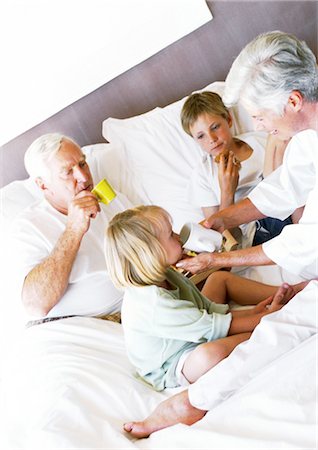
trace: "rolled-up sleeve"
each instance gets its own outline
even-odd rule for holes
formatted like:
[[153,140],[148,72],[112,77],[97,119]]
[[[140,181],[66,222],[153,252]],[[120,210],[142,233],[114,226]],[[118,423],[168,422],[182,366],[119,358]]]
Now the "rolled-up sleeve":
[[269,217],[275,217],[283,220],[292,213],[299,207],[304,205],[310,192],[315,184],[316,178],[316,170],[314,162],[316,157],[317,147],[310,141],[311,133],[316,133],[311,130],[307,130],[295,136],[290,142],[284,154],[283,164],[271,174],[262,181],[248,196],[248,197],[261,213]]
[[289,225],[284,228],[279,236],[263,244],[263,251],[271,260],[289,272],[303,277],[306,279],[311,279],[318,276],[318,223],[314,224],[301,224]]

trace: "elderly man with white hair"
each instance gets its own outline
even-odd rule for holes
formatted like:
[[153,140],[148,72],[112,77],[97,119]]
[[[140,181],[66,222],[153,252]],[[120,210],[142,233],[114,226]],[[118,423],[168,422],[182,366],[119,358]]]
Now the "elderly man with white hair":
[[[279,236],[259,246],[225,253],[203,253],[193,258],[182,261],[178,265],[192,272],[198,272],[213,267],[277,264],[307,280],[318,278],[318,73],[316,58],[306,44],[290,34],[275,31],[260,35],[244,48],[234,62],[226,80],[224,102],[228,105],[234,104],[240,99],[260,128],[266,130],[281,139],[292,138],[285,153],[283,165],[258,185],[247,198],[213,215],[205,221],[205,226],[221,231],[268,216],[284,219],[299,207],[305,205],[303,215],[298,224],[287,225]],[[251,374],[262,370],[269,361],[274,361],[307,338],[312,333],[317,332],[316,311],[318,292],[318,281],[311,281],[306,288],[277,313],[267,316],[272,322],[273,341],[280,344],[274,346],[262,337],[262,322],[255,330],[248,342],[240,345],[228,358],[205,374],[185,390],[160,404],[152,414],[143,421],[126,423],[123,428],[136,437],[145,437],[153,432],[177,423],[193,424],[249,380]],[[297,330],[295,338],[280,332],[279,324],[285,320],[284,309]],[[312,328],[303,317],[303,309],[309,309]],[[239,363],[238,352],[244,353],[244,364]]]
[[44,193],[44,198],[32,204],[17,217],[12,225],[12,252],[15,258],[12,267],[17,282],[21,288],[22,303],[32,324],[75,315],[102,316],[119,312],[123,294],[114,287],[107,274],[103,251],[104,231],[113,215],[131,206],[127,199],[118,192],[116,201],[107,205],[99,204],[96,196],[91,192],[93,188],[93,180],[85,155],[79,146],[69,137],[56,133],[50,133],[42,136],[35,140],[27,150],[25,156],[25,166],[30,176]]

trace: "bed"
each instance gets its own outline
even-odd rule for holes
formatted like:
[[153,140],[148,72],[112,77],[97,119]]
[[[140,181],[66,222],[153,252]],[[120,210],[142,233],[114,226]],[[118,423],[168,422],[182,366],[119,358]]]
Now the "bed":
[[[1,369],[2,448],[49,449],[79,448],[94,449],[181,449],[260,448],[273,449],[284,448],[317,449],[317,315],[318,283],[312,282],[282,310],[262,320],[249,342],[241,345],[215,370],[215,382],[211,387],[215,392],[215,406],[201,421],[190,427],[181,424],[157,432],[147,439],[135,440],[122,430],[122,423],[128,420],[140,420],[147,416],[159,402],[180,390],[178,388],[156,393],[134,377],[134,370],[126,357],[122,329],[119,323],[95,318],[75,317],[60,320],[25,329],[23,325],[25,320],[19,304],[18,295],[14,290],[14,281],[4,275],[2,282],[6,287],[7,301],[2,303],[1,324]],[[201,211],[189,205],[185,193],[190,172],[201,157],[200,151],[191,138],[182,131],[179,118],[184,98],[164,108],[157,108],[147,113],[126,119],[107,118],[103,123],[103,134],[109,143],[84,147],[96,183],[105,176],[115,189],[124,193],[133,204],[150,203],[161,205],[170,212],[177,232],[186,221],[198,221],[202,219]],[[1,190],[1,198],[4,212],[1,225],[2,248],[5,248],[5,236],[12,220],[19,211],[37,198],[39,194],[32,182],[28,179],[11,183]],[[233,132],[237,134],[253,130],[250,118],[239,104],[232,112],[234,120]],[[273,268],[244,272],[248,277],[279,284],[287,275]],[[215,82],[203,88],[215,91],[222,95],[224,82]],[[266,136],[260,132],[259,139],[264,142]],[[1,275],[5,274],[5,267],[1,267]]]

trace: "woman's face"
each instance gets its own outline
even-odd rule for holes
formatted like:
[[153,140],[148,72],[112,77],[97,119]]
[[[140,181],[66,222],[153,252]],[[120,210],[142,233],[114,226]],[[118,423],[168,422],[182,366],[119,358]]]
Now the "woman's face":
[[171,224],[166,218],[162,218],[162,225],[160,228],[160,232],[158,238],[160,243],[166,252],[167,256],[167,265],[173,265],[181,259],[182,253],[182,247],[179,235],[173,232]]
[[204,113],[198,117],[198,118],[190,128],[190,132],[194,139],[200,146],[203,151],[211,155],[215,158],[218,154],[222,153],[227,154],[232,148],[234,142],[230,128],[232,124],[231,118],[226,119],[219,115],[215,115]]
[[289,139],[299,132],[308,128],[308,118],[304,108],[305,102],[302,94],[298,91],[292,91],[289,96],[287,103],[284,107],[283,114],[279,116],[276,111],[268,109],[263,109],[252,104],[245,98],[241,98],[241,102],[253,119],[256,130],[264,130],[275,136],[281,140],[287,140]]
[[267,110],[257,110],[249,108],[248,112],[249,112],[253,120],[254,126],[256,130],[266,131],[272,135],[276,136],[281,140],[288,140],[299,131],[302,129],[301,124],[300,118],[291,112],[290,113],[290,108],[286,107],[283,116],[280,116],[271,111]]

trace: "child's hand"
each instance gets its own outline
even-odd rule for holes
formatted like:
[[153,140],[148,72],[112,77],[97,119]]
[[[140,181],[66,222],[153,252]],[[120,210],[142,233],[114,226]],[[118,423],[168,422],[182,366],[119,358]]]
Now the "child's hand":
[[234,196],[236,189],[238,185],[239,177],[239,172],[240,164],[237,160],[232,152],[230,152],[226,161],[225,155],[221,155],[219,164],[218,169],[218,177],[220,188],[222,194],[228,196]]
[[275,294],[274,294],[257,304],[254,308],[250,309],[250,314],[258,314],[256,313],[266,314],[280,310],[290,299],[294,297],[295,293],[296,293],[292,286],[284,282],[278,289]]
[[270,296],[264,300],[260,302],[253,308],[249,310],[251,315],[252,314],[267,313],[268,313],[269,309],[269,307],[271,304],[273,300],[273,296],[274,295]]
[[290,299],[293,298],[296,293],[295,289],[287,283],[283,283],[278,289],[274,295],[273,296],[273,300],[269,308],[271,310],[277,310],[277,306],[278,308],[279,309],[284,305],[289,302]]

